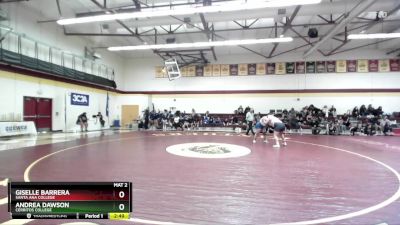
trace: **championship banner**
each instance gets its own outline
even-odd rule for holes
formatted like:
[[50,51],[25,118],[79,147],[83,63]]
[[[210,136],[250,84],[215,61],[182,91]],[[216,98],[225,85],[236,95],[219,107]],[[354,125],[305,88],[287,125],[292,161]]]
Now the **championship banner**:
[[306,73],[315,73],[315,62],[306,62]]
[[221,76],[229,76],[229,73],[230,65],[224,64],[225,65],[221,65]]
[[357,63],[357,72],[362,72],[360,73],[368,72],[368,60],[362,59],[360,60],[358,60]]
[[204,67],[204,76],[212,76],[212,65],[207,65],[205,66]]
[[379,71],[378,66],[378,60],[369,60],[369,72],[377,72]]
[[282,74],[286,74],[286,66],[284,62],[279,62],[275,63],[275,74],[282,75]]
[[326,69],[328,73],[332,73],[336,72],[336,61],[326,61]]
[[156,66],[155,69],[155,76],[156,78],[160,78],[164,77],[163,75],[163,71],[162,71],[164,67],[162,66]]
[[188,75],[188,69],[186,65],[185,67],[181,67],[180,70],[181,74],[183,77],[187,77]]
[[390,72],[389,61],[389,59],[382,59],[384,60],[379,60],[379,72]]
[[215,76],[221,76],[221,65],[217,64],[219,65],[212,65],[212,75]]
[[247,71],[248,75],[256,75],[256,64],[248,64],[248,73]]
[[336,63],[336,72],[340,73],[344,73],[347,72],[346,60],[337,60]]
[[400,59],[390,59],[390,69],[393,73],[394,72],[400,71]]
[[238,64],[230,64],[229,67],[230,75],[233,76],[237,76],[238,74]]
[[187,76],[191,77],[195,76],[196,71],[196,67],[194,66],[189,66],[187,69]]
[[319,73],[326,73],[326,62],[324,61],[317,61],[316,64],[316,72]]
[[196,76],[203,76],[203,66],[196,66]]
[[246,64],[239,64],[238,71],[238,75],[242,75],[241,76],[249,74],[248,73],[248,65]]
[[274,63],[267,63],[266,74],[275,74],[275,72],[276,64]]
[[266,64],[262,63],[260,63],[255,66],[257,66],[256,69],[256,74],[259,75],[265,75],[266,73]]
[[296,62],[296,73],[299,74],[304,74],[305,72],[305,62]]
[[289,74],[294,74],[295,72],[295,63],[293,62],[287,62],[286,65],[286,73]]
[[357,61],[355,60],[347,60],[347,72],[356,72],[357,70]]

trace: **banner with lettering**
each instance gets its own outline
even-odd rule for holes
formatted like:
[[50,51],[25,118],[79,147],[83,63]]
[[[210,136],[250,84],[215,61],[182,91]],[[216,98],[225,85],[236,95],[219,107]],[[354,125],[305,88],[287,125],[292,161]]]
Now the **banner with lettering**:
[[203,68],[204,70],[203,66],[196,66],[196,76],[203,76]]
[[400,59],[391,59],[390,62],[390,69],[393,73],[394,72],[400,71]]
[[316,64],[316,72],[319,73],[325,73],[326,71],[326,62],[324,61],[317,61]]
[[239,64],[238,69],[238,75],[244,76],[242,75],[248,75],[248,64]]
[[326,68],[328,73],[332,73],[336,72],[336,61],[326,61]]
[[315,73],[315,62],[311,61],[311,62],[309,61],[307,62],[306,63],[306,73]]
[[276,64],[274,63],[267,63],[267,74],[275,74],[275,72]]
[[357,61],[355,60],[347,60],[347,72],[356,72],[357,70]]
[[204,71],[204,76],[212,76],[212,65],[208,65],[204,66],[204,70],[203,73]]
[[293,62],[287,62],[286,65],[286,73],[289,74],[295,74],[295,63]]
[[286,63],[282,62],[279,62],[275,63],[275,74],[282,75],[282,74],[286,74]]
[[248,75],[256,75],[256,64],[248,64],[248,73],[247,71]]
[[155,72],[156,78],[162,78],[163,76],[163,68],[165,67],[161,66],[156,66],[155,68]]
[[347,72],[346,60],[337,60],[336,63],[336,72],[339,73],[343,73]]
[[219,65],[212,65],[212,75],[215,76],[221,76],[221,65],[217,64]]
[[369,60],[369,72],[377,72],[379,71],[378,66],[378,60]]
[[196,73],[196,66],[188,66],[187,71],[187,76],[192,77],[194,77]]
[[379,72],[390,72],[389,60],[387,59],[382,59],[384,60],[379,60]]
[[187,66],[183,67],[181,67],[180,70],[181,74],[183,77],[187,77],[188,76],[187,73],[187,69],[188,71]]
[[89,95],[77,93],[71,93],[71,96],[70,101],[71,105],[85,106],[89,106]]
[[362,59],[360,60],[358,60],[357,63],[357,72],[359,72],[363,73],[368,72],[368,60]]
[[233,76],[237,76],[238,74],[238,64],[231,64],[229,65],[230,75]]
[[305,62],[296,62],[296,73],[299,74],[304,74],[305,72]]
[[221,65],[221,76],[229,76],[229,74],[230,68],[229,70],[230,66],[227,64],[223,64],[225,65]]

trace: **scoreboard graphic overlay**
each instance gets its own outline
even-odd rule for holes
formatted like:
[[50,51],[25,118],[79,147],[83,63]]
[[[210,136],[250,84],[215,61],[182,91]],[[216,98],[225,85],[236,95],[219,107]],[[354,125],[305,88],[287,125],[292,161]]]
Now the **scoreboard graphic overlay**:
[[12,219],[109,219],[116,220],[129,219],[132,211],[132,182],[10,182],[8,185],[8,211],[10,212]]

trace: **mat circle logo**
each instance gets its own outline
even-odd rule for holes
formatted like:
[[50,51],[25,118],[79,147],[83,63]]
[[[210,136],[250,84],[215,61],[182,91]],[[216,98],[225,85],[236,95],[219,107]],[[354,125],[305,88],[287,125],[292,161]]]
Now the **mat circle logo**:
[[186,157],[201,158],[226,158],[241,157],[250,154],[251,150],[243,146],[221,143],[205,143],[188,143],[173,145],[166,148],[166,151],[172,154]]

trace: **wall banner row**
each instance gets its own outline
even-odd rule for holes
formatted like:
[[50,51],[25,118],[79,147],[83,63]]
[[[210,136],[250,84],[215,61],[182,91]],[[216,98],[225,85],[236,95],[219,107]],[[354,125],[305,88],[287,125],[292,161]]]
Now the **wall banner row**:
[[[362,59],[358,60],[341,60],[319,61],[280,62],[270,63],[237,64],[211,64],[203,66],[188,66],[180,68],[182,76],[187,77],[196,77],[227,76],[267,75],[299,74],[322,73],[338,73],[357,72],[361,73],[374,72],[396,72],[400,71],[400,59],[393,59],[371,60]],[[156,78],[164,78],[168,76],[163,71],[163,66],[157,66],[155,69],[155,74]]]

